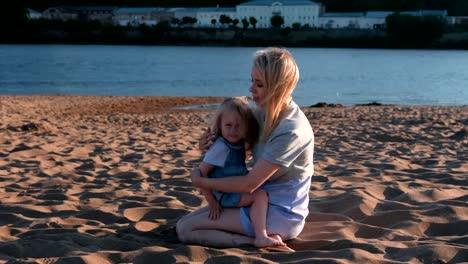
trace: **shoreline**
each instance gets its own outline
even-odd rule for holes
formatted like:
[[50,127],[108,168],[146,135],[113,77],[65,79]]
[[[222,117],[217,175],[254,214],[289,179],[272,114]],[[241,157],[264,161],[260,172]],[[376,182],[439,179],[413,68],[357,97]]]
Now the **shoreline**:
[[214,111],[207,109],[187,110],[169,109],[176,106],[199,105],[219,102],[223,98],[203,97],[105,97],[65,96],[0,96],[0,242],[0,261],[32,263],[73,262],[99,263],[212,262],[234,261],[241,262],[270,262],[391,263],[458,263],[467,260],[468,246],[466,235],[468,186],[466,152],[468,145],[468,106],[400,106],[396,105],[302,108],[313,128],[315,137],[314,173],[309,194],[309,212],[304,229],[298,237],[286,243],[297,252],[283,252],[276,249],[259,249],[248,247],[218,249],[204,246],[184,245],[177,238],[174,225],[180,217],[207,204],[200,192],[192,187],[188,174],[204,155],[197,148],[197,143]]
[[[109,100],[115,99],[119,102],[130,101],[126,103],[137,103],[140,99],[144,105],[154,110],[212,110],[216,108],[221,101],[228,97],[224,96],[142,96],[100,95],[76,95],[48,94],[44,95],[40,94],[32,95],[18,95],[0,94],[0,100],[15,99],[26,100],[37,98],[41,99],[45,101],[49,100],[54,101],[54,98],[60,101],[61,99],[65,100],[78,101],[82,99],[89,99],[92,101],[100,99]],[[302,108],[330,108],[353,107],[368,106],[379,107],[383,106],[416,107],[463,107],[468,106],[468,104],[403,104],[389,103],[374,101],[370,101],[366,103],[345,104],[337,102],[332,103],[328,102],[318,102],[304,106],[299,106]],[[147,106],[151,103],[155,104],[152,106]],[[125,107],[130,107],[130,104]]]
[[63,26],[63,22],[58,22],[55,28],[50,25],[37,25],[33,22],[15,32],[6,32],[5,36],[0,36],[0,42],[6,44],[11,43],[37,44],[46,43],[50,44],[59,43],[77,44],[142,45],[180,45],[203,46],[231,46],[244,47],[277,45],[292,47],[325,47],[358,48],[419,49],[457,49],[464,50],[468,49],[466,38],[466,30],[455,29],[444,31],[437,37],[425,34],[413,39],[406,37],[388,35],[385,30],[373,29],[294,29],[290,28],[272,29],[189,28],[137,27],[132,28],[107,26],[89,27],[86,22],[81,22],[87,30],[77,32],[72,28]]

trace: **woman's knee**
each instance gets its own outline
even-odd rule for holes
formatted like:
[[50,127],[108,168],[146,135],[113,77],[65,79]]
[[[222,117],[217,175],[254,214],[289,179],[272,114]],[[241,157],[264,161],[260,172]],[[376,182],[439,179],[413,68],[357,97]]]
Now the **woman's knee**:
[[187,242],[188,238],[188,234],[191,232],[190,227],[187,221],[185,221],[184,217],[177,221],[176,227],[176,231],[178,238],[181,242]]
[[195,228],[197,223],[199,222],[197,219],[200,214],[206,214],[208,211],[208,207],[204,207],[186,215],[185,215],[177,221],[176,226],[176,232],[178,237],[180,241],[185,242],[187,242],[191,233]]

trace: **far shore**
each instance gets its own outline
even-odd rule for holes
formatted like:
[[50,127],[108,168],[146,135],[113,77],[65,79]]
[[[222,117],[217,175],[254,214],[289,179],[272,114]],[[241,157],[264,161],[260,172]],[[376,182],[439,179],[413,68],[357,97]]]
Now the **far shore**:
[[422,41],[418,39],[408,40],[407,38],[395,39],[388,37],[384,29],[293,29],[289,28],[275,29],[237,29],[227,28],[223,29],[217,28],[172,28],[150,27],[122,27],[104,26],[78,31],[73,27],[68,27],[59,23],[55,26],[42,25],[27,27],[0,36],[0,43],[9,44],[66,44],[115,45],[152,45],[197,46],[228,46],[251,47],[274,46],[299,47],[342,48],[366,48],[389,49],[459,49],[464,50],[468,49],[468,33],[466,29],[456,29],[445,32],[439,39],[430,41]]

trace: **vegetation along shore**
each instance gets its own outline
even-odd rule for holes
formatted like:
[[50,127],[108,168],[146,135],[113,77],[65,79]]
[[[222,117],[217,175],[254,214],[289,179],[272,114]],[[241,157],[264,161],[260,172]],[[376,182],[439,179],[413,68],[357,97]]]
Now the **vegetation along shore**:
[[[351,25],[344,27],[317,25],[288,22],[285,14],[275,15],[263,22],[260,17],[251,17],[247,19],[230,19],[229,15],[218,15],[218,19],[212,19],[212,23],[203,24],[194,17],[174,18],[165,20],[139,21],[135,23],[116,23],[116,13],[109,14],[112,18],[108,21],[90,18],[80,14],[74,19],[31,18],[32,7],[44,13],[50,6],[89,8],[106,5],[106,10],[114,5],[116,11],[120,7],[157,6],[161,8],[181,6],[188,9],[192,7],[231,8],[248,3],[249,1],[183,1],[155,1],[150,3],[146,1],[93,1],[76,0],[67,2],[55,1],[45,1],[38,3],[31,1],[12,3],[7,13],[0,18],[0,43],[33,43],[98,44],[175,45],[236,46],[263,46],[278,45],[296,47],[410,48],[461,49],[468,49],[468,27],[462,18],[468,13],[468,4],[463,1],[441,1],[435,4],[430,1],[418,1],[412,4],[408,3],[391,4],[387,1],[354,1],[353,5],[345,1],[330,1],[320,0],[311,2],[321,7],[319,18],[334,14],[349,15],[384,10],[391,11],[382,24],[367,28]],[[424,14],[423,9],[445,12],[443,16]],[[421,15],[408,14],[408,10],[420,10]],[[457,23],[448,23],[455,19],[459,19]]]

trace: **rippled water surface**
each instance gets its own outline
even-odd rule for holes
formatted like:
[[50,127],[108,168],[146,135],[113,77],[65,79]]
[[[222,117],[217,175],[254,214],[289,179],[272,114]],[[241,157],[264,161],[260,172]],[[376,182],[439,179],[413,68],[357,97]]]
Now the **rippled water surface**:
[[[59,94],[106,95],[221,96],[249,95],[251,56],[257,48],[247,47],[114,46],[81,45],[0,45],[0,94]],[[294,94],[295,100],[303,107],[319,102],[340,103],[347,105],[374,102],[411,105],[468,105],[468,51],[450,50],[400,50],[291,48],[301,71],[301,79]]]

